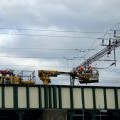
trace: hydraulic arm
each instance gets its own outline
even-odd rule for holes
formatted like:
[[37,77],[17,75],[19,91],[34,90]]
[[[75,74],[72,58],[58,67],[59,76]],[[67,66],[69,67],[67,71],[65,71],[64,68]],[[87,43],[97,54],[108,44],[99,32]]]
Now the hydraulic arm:
[[49,70],[38,70],[38,75],[40,79],[40,81],[41,79],[44,85],[48,85],[51,81],[50,77],[57,77],[59,75],[66,75],[70,76],[71,85],[74,85],[74,80],[77,79],[78,79],[80,83],[91,83],[98,82],[98,77],[99,75],[97,70],[96,69],[95,73],[91,73],[90,71],[84,71],[84,73],[79,72],[75,73],[77,72],[64,72]]
[[117,40],[113,40],[113,42],[108,45],[103,49],[94,55],[87,59],[87,60],[80,64],[81,65],[77,67],[72,70],[76,70],[81,66],[85,66],[85,68],[88,64],[89,65],[103,57],[103,56],[111,53],[111,51],[116,50],[114,49],[120,46],[120,39],[115,39]]
[[51,81],[50,77],[57,77],[58,75],[62,75],[62,74],[66,75],[70,75],[70,72],[63,72],[50,70],[38,70],[38,75],[42,81],[44,85],[48,85]]

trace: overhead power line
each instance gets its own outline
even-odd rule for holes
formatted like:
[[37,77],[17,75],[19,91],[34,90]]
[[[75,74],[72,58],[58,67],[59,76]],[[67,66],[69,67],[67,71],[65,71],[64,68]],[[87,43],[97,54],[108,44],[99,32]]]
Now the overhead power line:
[[24,47],[0,47],[0,49],[31,49],[29,50],[33,49],[37,49],[48,50],[55,50],[68,51],[77,51],[82,52],[94,50],[96,49],[85,49],[71,48],[66,49],[62,48],[50,48],[36,47],[37,48],[33,47],[26,48]]
[[[57,66],[59,65],[54,66],[50,65],[51,66],[47,65],[34,65],[36,66],[28,65],[18,65],[14,64],[16,65],[11,64],[9,65],[5,65],[1,64],[0,66],[7,67],[30,67],[34,68],[41,67],[53,67],[66,68],[67,69],[69,67],[65,66]],[[72,67],[71,68],[72,70]]]
[[96,34],[94,33],[99,34],[103,34],[104,32],[97,31],[99,32],[93,31],[87,31],[73,30],[62,30],[48,29],[41,29],[27,28],[2,28],[1,26],[0,30],[13,30],[26,31],[41,31],[54,32],[67,32],[80,33],[85,33],[89,34],[87,33],[92,34]]
[[29,57],[19,56],[0,56],[0,57],[7,58],[21,58],[25,59],[23,58],[36,59],[64,59],[64,57],[35,57],[27,56]]
[[84,57],[79,57],[80,58],[78,59],[78,57],[77,58],[75,57],[68,57],[70,58],[62,57],[45,57],[47,56],[40,57],[36,57],[32,56],[34,57],[30,56],[24,56],[26,57],[22,56],[0,56],[0,58],[15,58],[28,59],[61,59],[74,60],[79,60],[79,59],[83,58]]
[[0,33],[0,34],[11,35],[19,35],[26,36],[30,36],[43,37],[56,37],[69,38],[77,38],[75,39],[79,38],[83,38],[92,39],[96,39],[93,37],[86,36],[88,37],[82,36],[66,36],[54,35],[50,35],[36,34],[32,34],[18,33]]
[[61,50],[65,51],[63,50],[70,51],[68,50],[72,51],[77,50],[79,49],[64,49],[60,48],[62,49],[58,48],[48,48],[36,47],[37,48],[31,47],[27,48],[23,47],[0,47],[0,49],[31,49],[29,50],[33,49],[37,49],[48,50]]

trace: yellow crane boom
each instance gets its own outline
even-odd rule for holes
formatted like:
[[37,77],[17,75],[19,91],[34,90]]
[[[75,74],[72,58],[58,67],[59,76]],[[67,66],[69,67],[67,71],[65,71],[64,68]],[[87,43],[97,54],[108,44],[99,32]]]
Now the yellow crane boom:
[[[92,73],[88,71],[84,71],[84,73],[81,73],[77,72],[79,73],[73,72],[63,72],[59,71],[47,70],[38,70],[38,75],[40,79],[40,81],[41,79],[44,85],[48,85],[51,81],[50,77],[57,77],[59,75],[69,75],[72,82],[73,81],[76,79],[78,79],[80,83],[91,83],[98,82],[99,75],[97,70],[96,69],[95,73]],[[73,83],[70,84],[73,85]]]
[[50,77],[57,77],[57,76],[62,74],[66,75],[70,75],[70,72],[63,72],[50,70],[38,70],[38,75],[40,79],[40,81],[41,79],[44,85],[48,85],[51,81]]

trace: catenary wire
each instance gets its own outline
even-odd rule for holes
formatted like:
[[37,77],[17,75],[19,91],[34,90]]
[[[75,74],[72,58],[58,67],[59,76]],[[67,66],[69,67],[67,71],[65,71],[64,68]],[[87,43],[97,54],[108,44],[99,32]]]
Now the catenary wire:
[[30,36],[43,37],[56,37],[69,38],[77,38],[75,39],[79,38],[83,38],[92,39],[96,39],[93,37],[86,36],[88,37],[82,36],[69,36],[65,35],[67,36],[54,35],[50,35],[36,34],[31,34],[19,33],[21,34],[17,33],[0,33],[0,34],[11,35],[16,35],[20,36],[18,35],[26,36]]
[[72,30],[62,30],[48,29],[41,29],[27,28],[2,28],[1,26],[0,30],[13,30],[26,31],[45,31],[50,32],[48,31],[57,32],[67,32],[80,33],[87,33],[88,35],[88,33],[92,34],[96,33],[97,34],[103,34],[104,32],[97,31],[99,32],[91,31],[86,31]]

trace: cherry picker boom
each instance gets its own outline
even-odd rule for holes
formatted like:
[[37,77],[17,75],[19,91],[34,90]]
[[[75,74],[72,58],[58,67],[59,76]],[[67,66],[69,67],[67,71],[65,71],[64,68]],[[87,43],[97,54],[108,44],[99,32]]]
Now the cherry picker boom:
[[50,77],[57,77],[59,75],[69,75],[70,77],[70,81],[71,85],[74,85],[74,80],[77,79],[78,79],[80,83],[92,83],[99,82],[99,74],[98,70],[91,67],[90,64],[91,64],[96,61],[103,57],[103,56],[111,54],[111,51],[114,51],[114,59],[115,63],[113,64],[116,64],[115,51],[116,48],[120,46],[120,37],[116,36],[116,31],[114,31],[114,35],[112,39],[111,37],[109,40],[109,44],[104,46],[106,46],[106,47],[94,55],[90,57],[78,66],[74,68],[69,72],[54,71],[52,70],[38,70],[38,75],[43,82],[43,84],[47,85],[49,84],[51,80]]
[[94,55],[93,56],[89,58],[81,64],[79,65],[84,66],[91,64],[95,61],[96,61],[104,56],[104,55],[112,53],[110,52],[116,49],[115,48],[120,46],[120,40],[115,40],[117,41],[113,41],[112,44],[107,45],[107,47],[106,47],[99,52]]
[[[120,39],[119,38],[117,39],[113,39],[112,43],[111,41],[111,37],[109,40],[109,45],[106,45],[106,47],[97,53],[86,60],[82,63],[81,62],[80,66],[78,66],[75,68],[73,68],[72,72],[76,72],[77,73],[78,72],[80,67],[82,66],[86,69],[88,69],[89,65],[103,57],[103,56],[111,54],[111,50],[112,52],[114,49],[114,64],[116,65],[115,51],[116,48],[120,46]],[[95,82],[99,82],[99,78],[96,76],[99,75],[97,70],[95,74],[93,74],[90,78],[89,76],[89,81],[90,83]],[[84,83],[87,82],[88,84],[88,82],[82,79],[79,79],[80,83]],[[74,79],[71,79],[71,84],[74,84]],[[84,77],[85,75],[87,73],[84,73]]]
[[[108,56],[111,52],[112,51],[114,50],[114,58],[115,56],[115,48],[116,48],[120,46],[120,37],[118,36],[116,36],[116,30],[114,30],[114,34],[113,38],[109,38],[109,44],[104,46],[106,46],[106,47],[94,55],[92,56],[82,63],[80,64],[83,66],[85,66],[93,63],[93,62],[98,60],[99,59],[103,57],[103,56],[108,54]],[[113,40],[112,42],[110,41]],[[76,68],[77,70],[77,67]]]

